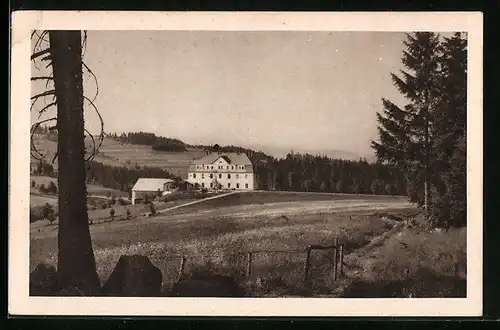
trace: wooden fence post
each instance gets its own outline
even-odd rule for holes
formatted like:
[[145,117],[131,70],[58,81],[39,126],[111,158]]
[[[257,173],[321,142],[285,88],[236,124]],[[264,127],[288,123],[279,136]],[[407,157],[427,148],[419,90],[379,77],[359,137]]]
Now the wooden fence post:
[[310,257],[311,249],[308,247],[306,250],[306,257],[304,269],[304,281],[308,281],[309,279],[309,275],[310,261]]
[[338,275],[338,269],[339,251],[339,240],[338,236],[335,240],[335,244],[334,261],[334,279],[336,282]]
[[179,279],[182,278],[182,274],[183,276],[185,266],[186,258],[185,256],[182,256],[180,260],[179,273]]
[[339,247],[339,254],[340,271],[340,275],[343,276],[343,264],[344,250],[344,246],[342,243]]
[[247,262],[246,275],[249,280],[251,276],[252,255],[252,252],[248,252],[247,255]]

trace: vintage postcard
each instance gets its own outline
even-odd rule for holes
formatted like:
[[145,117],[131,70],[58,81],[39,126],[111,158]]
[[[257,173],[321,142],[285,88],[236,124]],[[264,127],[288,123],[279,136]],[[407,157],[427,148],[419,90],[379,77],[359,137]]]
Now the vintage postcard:
[[380,13],[135,12],[32,12],[13,13],[10,128],[9,313],[19,315],[208,316],[476,316],[482,315],[482,13],[472,12]]

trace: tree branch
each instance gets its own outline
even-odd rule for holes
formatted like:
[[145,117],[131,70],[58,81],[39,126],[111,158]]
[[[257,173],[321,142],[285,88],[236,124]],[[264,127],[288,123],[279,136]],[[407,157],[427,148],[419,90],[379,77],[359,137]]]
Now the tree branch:
[[99,118],[101,126],[101,131],[99,137],[99,144],[96,149],[97,150],[100,148],[103,142],[104,136],[104,125],[102,117],[100,113],[95,105],[92,100],[91,100],[86,96],[84,94],[83,98],[87,100],[94,109]]
[[93,150],[91,154],[86,160],[87,162],[91,160],[92,160],[92,159],[96,154],[96,145],[95,140],[92,134],[86,129],[85,128],[85,133],[86,131],[92,140],[93,146]]
[[45,106],[45,107],[38,111],[39,115],[38,118],[40,118],[43,113],[49,108],[55,105],[57,105],[57,103],[55,102],[53,102],[49,104]]
[[53,77],[47,76],[48,77],[42,76],[38,76],[40,77],[31,77],[31,81],[44,80],[49,80],[53,81]]
[[96,93],[92,99],[92,101],[95,101],[99,93],[99,88],[98,81],[96,76],[88,66],[82,61],[82,64],[87,71],[92,75],[95,81],[96,85]]
[[42,50],[31,55],[31,60],[33,60],[37,58],[50,52],[50,48],[49,48]]
[[37,94],[31,97],[31,100],[35,100],[41,97],[43,97],[51,95],[55,95],[55,90],[51,90],[38,94]]
[[[36,148],[33,137],[35,133],[37,128],[43,123],[55,120],[57,120],[56,116],[51,118],[47,119],[40,121],[39,121],[32,125],[30,138],[31,150],[30,154],[34,158],[38,160],[42,160],[45,156]],[[38,156],[34,154],[34,153],[38,154]]]

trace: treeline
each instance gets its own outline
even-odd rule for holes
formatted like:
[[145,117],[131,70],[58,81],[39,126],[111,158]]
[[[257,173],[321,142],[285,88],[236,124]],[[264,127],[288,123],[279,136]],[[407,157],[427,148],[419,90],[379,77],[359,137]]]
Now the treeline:
[[132,168],[112,166],[93,161],[92,161],[87,165],[86,176],[87,183],[92,184],[99,184],[107,188],[109,188],[124,191],[130,193],[131,189],[139,178],[166,178],[176,180],[181,179],[166,170],[160,168],[148,167],[138,167]]
[[379,135],[378,141],[373,141],[372,145],[379,160],[396,166],[405,174],[410,198],[422,206],[430,223],[438,227],[466,226],[466,131],[467,109],[467,36],[457,32],[451,38],[441,38],[438,34],[427,32],[407,34],[404,44],[406,48],[402,57],[402,62],[408,70],[400,72],[400,76],[392,74],[393,83],[408,102],[402,108],[387,99],[382,100],[383,110],[377,115]]
[[129,133],[122,133],[119,137],[116,133],[107,135],[123,143],[127,143],[139,145],[144,145],[151,146],[152,149],[157,151],[180,152],[187,151],[186,144],[182,141],[178,139],[162,137],[163,136],[157,136],[153,133],[141,132],[133,132]]
[[362,160],[356,161],[336,159],[332,159],[325,156],[315,156],[308,154],[297,154],[289,153],[285,158],[265,161],[254,161],[254,171],[256,175],[256,182],[259,188],[265,190],[280,190],[314,192],[346,193],[361,194],[373,194],[404,195],[406,189],[403,176],[397,169],[380,163],[373,164]]
[[203,146],[197,147],[209,152],[217,152],[226,153],[233,152],[245,153],[253,163],[257,189],[266,190],[344,193],[402,195],[406,195],[406,186],[403,173],[393,166],[377,163],[369,163],[363,159],[356,161],[329,158],[325,156],[289,152],[285,158],[276,158],[261,152],[237,146]]

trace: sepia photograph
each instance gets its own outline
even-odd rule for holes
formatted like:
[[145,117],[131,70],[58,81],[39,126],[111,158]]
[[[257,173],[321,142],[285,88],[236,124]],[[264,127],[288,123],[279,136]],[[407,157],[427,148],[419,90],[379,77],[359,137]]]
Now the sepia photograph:
[[[472,148],[482,148],[470,139],[470,29],[378,29],[352,30],[307,28],[273,29],[190,28],[150,29],[75,27],[38,28],[35,23],[28,36],[29,64],[29,99],[23,99],[21,111],[29,120],[29,131],[22,133],[29,145],[23,155],[29,181],[29,197],[21,196],[27,208],[18,221],[25,223],[28,244],[15,253],[26,253],[25,273],[28,297],[123,298],[238,298],[238,302],[271,298],[296,302],[309,297],[344,305],[361,298],[417,301],[427,298],[458,299],[476,297],[482,269],[480,263],[481,254],[470,255],[471,226],[475,227],[480,250],[482,218],[471,218],[473,194],[468,173],[483,170],[470,161]],[[478,274],[472,284],[468,273]],[[482,104],[474,113],[481,117]],[[294,23],[281,20],[281,26]]]

